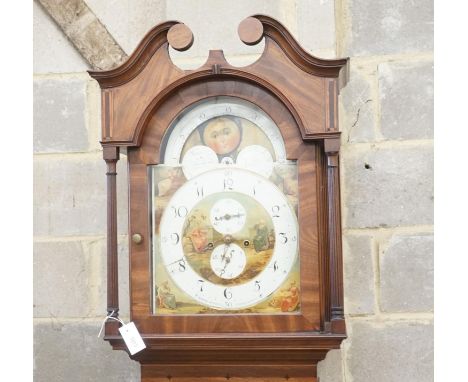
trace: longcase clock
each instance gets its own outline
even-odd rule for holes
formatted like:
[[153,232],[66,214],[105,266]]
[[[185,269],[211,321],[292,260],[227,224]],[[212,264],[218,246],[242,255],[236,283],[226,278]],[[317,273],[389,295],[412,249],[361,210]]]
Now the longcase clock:
[[[244,43],[253,45],[265,38],[265,49],[260,58],[248,67],[234,67],[225,60],[222,51],[210,51],[208,61],[197,70],[183,71],[173,64],[168,53],[169,45],[181,52],[190,48],[194,38],[188,27],[179,22],[165,22],[152,29],[125,63],[109,71],[89,72],[102,88],[102,147],[108,170],[108,240],[107,244],[108,314],[119,316],[116,193],[116,166],[121,150],[127,155],[129,176],[130,297],[131,317],[148,347],[131,357],[141,364],[141,381],[220,381],[229,379],[243,381],[316,381],[316,365],[330,349],[338,348],[346,336],[343,311],[341,232],[340,228],[338,94],[346,79],[347,59],[323,60],[306,53],[281,24],[270,17],[257,15],[246,19],[239,25],[239,36]],[[115,320],[105,326],[105,338],[115,349],[126,350]]]

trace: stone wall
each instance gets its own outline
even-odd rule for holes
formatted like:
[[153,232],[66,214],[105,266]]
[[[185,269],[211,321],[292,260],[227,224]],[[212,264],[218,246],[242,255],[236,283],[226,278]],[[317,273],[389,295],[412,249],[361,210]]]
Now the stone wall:
[[[345,282],[345,308],[349,338],[341,348],[345,382],[383,382],[398,381],[427,382],[433,380],[433,30],[433,6],[431,1],[340,0],[336,2],[337,38],[338,56],[350,56],[350,82],[341,94],[340,127],[343,133],[341,163]],[[337,377],[329,381],[342,381]],[[336,363],[337,355],[331,360]]]
[[[195,36],[194,46],[186,53],[170,52],[176,63],[183,68],[197,67],[206,59],[209,49],[223,48],[229,61],[237,65],[245,65],[257,58],[263,46],[247,47],[237,39],[236,26],[246,16],[257,13],[269,14],[283,22],[306,49],[320,57],[351,56],[350,82],[341,94],[340,122],[342,132],[342,192],[345,280],[345,307],[349,337],[340,350],[332,351],[319,366],[320,382],[431,381],[433,372],[432,353],[433,288],[432,243],[433,206],[432,85],[432,3],[428,0],[418,2],[371,0],[280,0],[275,1],[241,0],[236,2],[211,0],[200,2],[194,11],[191,1],[133,0],[86,0],[87,5],[126,53],[130,54],[147,30],[160,21],[177,18],[189,25]],[[125,353],[112,351],[109,345],[97,337],[105,306],[105,168],[99,144],[100,124],[99,86],[87,75],[88,64],[36,1],[34,5],[34,287],[34,372],[36,381],[139,381],[139,368]],[[125,155],[119,164],[119,210],[121,303],[123,319],[128,319],[126,198]]]

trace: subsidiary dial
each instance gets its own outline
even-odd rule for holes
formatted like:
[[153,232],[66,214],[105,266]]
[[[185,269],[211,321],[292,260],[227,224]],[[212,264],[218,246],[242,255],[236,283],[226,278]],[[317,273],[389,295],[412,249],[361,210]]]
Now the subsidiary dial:
[[232,279],[238,277],[244,270],[247,260],[245,253],[238,245],[232,243],[230,244],[225,244],[217,246],[213,251],[211,255],[210,264],[213,271],[218,277],[225,279]]
[[239,167],[248,169],[268,179],[271,175],[273,170],[273,159],[269,151],[265,147],[258,145],[252,145],[247,147],[246,147],[239,152],[237,159],[237,164]]
[[218,165],[218,158],[215,152],[210,148],[206,146],[197,145],[189,149],[185,155],[182,161],[182,168],[185,176],[188,180],[204,172],[214,168]]
[[214,229],[223,235],[235,233],[242,229],[246,221],[246,212],[243,206],[236,200],[229,198],[223,198],[214,204],[210,212],[210,220]]

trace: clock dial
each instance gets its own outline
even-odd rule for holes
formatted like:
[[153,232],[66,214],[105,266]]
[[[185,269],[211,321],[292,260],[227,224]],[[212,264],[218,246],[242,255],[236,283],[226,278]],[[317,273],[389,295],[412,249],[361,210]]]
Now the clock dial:
[[246,218],[246,212],[243,206],[234,199],[223,198],[215,203],[210,212],[210,217],[211,223],[215,230],[223,234],[232,234],[239,231],[245,224]]
[[242,309],[255,305],[267,298],[281,286],[296,263],[298,230],[296,216],[287,199],[278,187],[262,177],[252,172],[235,168],[214,170],[203,173],[185,183],[172,197],[161,219],[160,228],[162,261],[174,284],[197,302],[205,306],[216,309]]
[[[181,236],[185,238],[182,248],[189,264],[198,275],[211,282],[224,285],[242,284],[249,281],[255,277],[263,270],[265,265],[270,261],[273,254],[274,238],[274,223],[265,208],[255,199],[242,193],[231,191],[222,191],[207,195],[196,204],[186,217]],[[212,250],[217,252],[222,248],[227,249],[227,245],[232,249],[242,248],[246,258],[246,263],[242,273],[232,277],[220,277],[221,272],[213,268]],[[221,223],[221,227],[217,228],[217,223]],[[226,255],[220,257],[225,260]],[[225,225],[226,221],[230,225]]]
[[253,145],[246,147],[240,151],[237,157],[237,162],[238,166],[244,168],[248,168],[253,171],[267,178],[271,176],[273,169],[273,159],[269,151],[265,147],[258,145]]
[[182,164],[183,173],[188,180],[195,176],[199,174],[208,170],[216,168],[218,164],[218,158],[215,152],[207,146],[198,145],[189,149],[186,153],[183,159]]
[[284,142],[277,126],[265,112],[252,103],[232,97],[223,96],[204,99],[185,110],[172,122],[162,147],[162,165],[153,166],[153,248],[154,300],[155,312],[166,314],[208,313],[214,310],[234,310],[247,313],[279,313],[299,311],[300,266],[297,253],[298,247],[297,213],[298,201],[297,167],[295,162],[287,160]]
[[239,276],[243,272],[247,262],[247,259],[245,253],[242,248],[235,244],[231,243],[217,246],[212,252],[210,262],[213,272],[219,277],[225,279],[233,279]]

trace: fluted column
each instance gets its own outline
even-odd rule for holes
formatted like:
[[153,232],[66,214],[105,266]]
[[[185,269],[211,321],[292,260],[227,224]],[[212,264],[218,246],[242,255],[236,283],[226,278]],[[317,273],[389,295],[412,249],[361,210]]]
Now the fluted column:
[[325,151],[327,158],[327,177],[328,199],[328,225],[330,277],[330,288],[331,292],[330,296],[331,310],[331,331],[335,333],[345,333],[344,321],[343,294],[343,274],[342,245],[341,217],[340,208],[340,184],[339,161],[339,155],[340,143],[339,138],[325,139]]
[[103,155],[107,165],[107,170],[106,174],[107,180],[107,314],[114,312],[113,316],[117,317],[119,309],[118,282],[118,255],[117,232],[117,201],[116,178],[117,174],[116,169],[116,165],[119,158],[119,147],[106,146],[103,150]]

